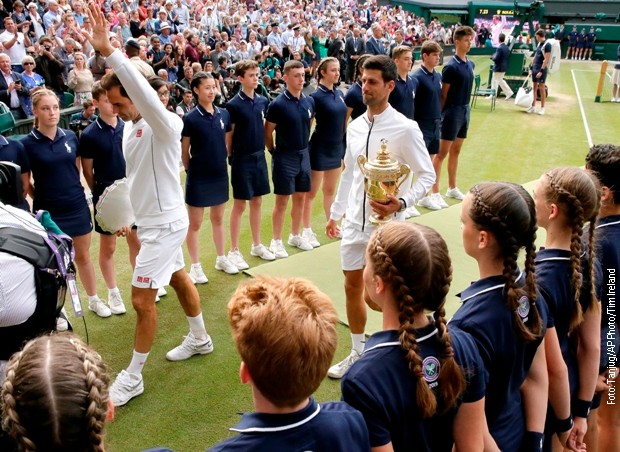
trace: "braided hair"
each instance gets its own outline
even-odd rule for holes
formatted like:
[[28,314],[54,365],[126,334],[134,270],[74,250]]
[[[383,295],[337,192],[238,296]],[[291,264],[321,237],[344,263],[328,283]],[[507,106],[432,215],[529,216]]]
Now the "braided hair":
[[103,432],[109,401],[109,377],[101,356],[83,343],[78,337],[71,334],[57,334],[39,337],[27,343],[22,350],[11,357],[2,389],[2,407],[3,429],[16,440],[21,450],[50,452],[72,450],[104,452]]
[[[580,302],[582,287],[590,289],[586,310],[593,309],[598,311],[598,306],[594,281],[594,237],[596,221],[600,206],[600,191],[597,183],[591,174],[584,170],[574,167],[560,167],[548,171],[544,176],[547,182],[544,187],[544,194],[546,202],[556,204],[562,212],[567,225],[571,230],[570,260],[571,266],[571,282],[575,300],[571,314],[570,331],[574,330],[583,320],[582,306]],[[581,264],[581,256],[583,252],[582,238],[584,225],[589,221],[589,244],[587,248],[587,260],[588,264],[587,275],[583,274],[584,270]]]
[[[426,226],[405,222],[391,221],[376,231],[371,238],[368,245],[368,260],[376,275],[380,277],[393,293],[399,305],[399,339],[401,346],[406,352],[409,368],[417,380],[416,393],[416,402],[424,418],[430,417],[437,412],[443,413],[452,408],[465,388],[465,380],[462,372],[455,360],[450,337],[446,327],[444,304],[452,278],[452,267],[447,245],[441,236],[434,230]],[[414,318],[425,310],[434,311],[434,320],[443,348],[440,358],[440,368],[438,390],[438,399],[423,377],[423,369],[419,346],[416,340]]]
[[[504,182],[485,182],[476,185],[471,189],[472,203],[469,215],[478,229],[490,232],[497,241],[503,262],[504,297],[507,308],[513,313],[513,325],[524,341],[533,341],[542,334],[541,318],[536,303],[537,297],[534,266],[536,230],[536,212],[533,199],[521,185]],[[517,260],[522,247],[525,251],[525,262],[524,266],[525,284],[522,289],[517,282]],[[526,318],[521,317],[522,308],[529,306]]]

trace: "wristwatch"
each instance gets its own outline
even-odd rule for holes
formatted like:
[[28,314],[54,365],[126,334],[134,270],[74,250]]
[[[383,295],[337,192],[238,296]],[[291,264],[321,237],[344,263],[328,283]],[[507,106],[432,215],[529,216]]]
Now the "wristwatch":
[[398,212],[402,212],[403,211],[407,208],[407,204],[405,200],[403,198],[399,198],[399,199],[401,206]]

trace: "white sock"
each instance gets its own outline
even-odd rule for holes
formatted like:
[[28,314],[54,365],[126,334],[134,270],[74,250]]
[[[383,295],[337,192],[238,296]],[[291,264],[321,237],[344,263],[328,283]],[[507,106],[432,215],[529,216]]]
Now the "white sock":
[[312,228],[303,228],[303,232],[310,233],[312,233]]
[[140,353],[134,350],[131,362],[127,369],[127,372],[134,375],[139,376],[142,374],[142,371],[149,354],[149,352],[145,353]]
[[190,326],[190,330],[196,339],[200,341],[203,341],[207,339],[207,334],[202,313],[201,313],[194,317],[186,316]]
[[94,302],[96,302],[100,300],[97,294],[90,296],[89,294],[88,299],[89,303]]
[[360,355],[363,351],[365,346],[366,338],[364,333],[359,334],[355,334],[351,333],[352,344],[352,348],[358,352]]
[[115,287],[111,289],[108,289],[108,297],[115,294],[119,294],[120,292],[118,288],[119,287]]

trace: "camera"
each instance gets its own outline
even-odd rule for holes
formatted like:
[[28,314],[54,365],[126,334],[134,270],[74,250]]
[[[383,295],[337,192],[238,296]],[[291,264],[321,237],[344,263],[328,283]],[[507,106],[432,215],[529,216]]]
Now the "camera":
[[91,123],[87,120],[83,119],[81,120],[74,120],[69,123],[69,127],[76,135],[80,136],[82,131],[86,129],[89,125]]
[[51,52],[51,46],[46,45],[45,47],[44,45],[44,49],[49,52],[50,50]]

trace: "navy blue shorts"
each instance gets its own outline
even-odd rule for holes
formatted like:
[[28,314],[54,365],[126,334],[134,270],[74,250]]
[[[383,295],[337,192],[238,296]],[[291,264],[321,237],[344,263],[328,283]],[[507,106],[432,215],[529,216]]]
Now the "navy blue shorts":
[[340,168],[342,164],[342,160],[344,157],[345,149],[345,145],[344,141],[336,144],[330,144],[310,141],[309,145],[310,161],[311,169],[315,171],[325,171]]
[[264,149],[260,151],[252,154],[237,154],[232,156],[231,179],[231,183],[233,191],[233,198],[243,200],[251,200],[253,197],[267,195],[270,191],[267,166]]
[[220,177],[216,179],[210,178],[204,178],[192,177],[191,169],[187,172],[185,200],[187,205],[194,207],[210,207],[222,204],[229,200],[229,187],[228,174],[224,177]]
[[467,138],[467,134],[470,117],[470,109],[469,105],[465,105],[461,106],[454,106],[446,108],[442,114],[441,127],[441,139],[449,141],[453,141],[457,138],[461,138],[463,139]]
[[71,237],[78,237],[92,232],[93,224],[90,209],[84,197],[83,203],[79,208],[66,211],[59,211],[54,209],[43,207],[35,207],[35,211],[42,208],[48,210],[53,220],[63,232]]
[[427,120],[419,120],[418,124],[422,132],[424,140],[428,153],[432,155],[438,153],[441,134],[441,119],[431,119]]
[[102,193],[98,193],[94,191],[93,190],[92,196],[94,215],[93,214],[94,220],[94,228],[97,233],[105,235],[112,235],[112,233],[103,230],[100,226],[97,220],[97,209],[96,207],[100,197]]
[[[537,68],[533,67],[532,70],[532,81],[535,83],[545,83],[546,81],[547,73],[547,69]],[[537,74],[541,71],[541,76],[537,78]]]
[[272,164],[272,176],[274,187],[274,193],[277,195],[290,195],[297,192],[309,192],[311,189],[311,171],[309,157],[309,151],[307,149],[300,151],[296,151],[277,153],[273,155]]

